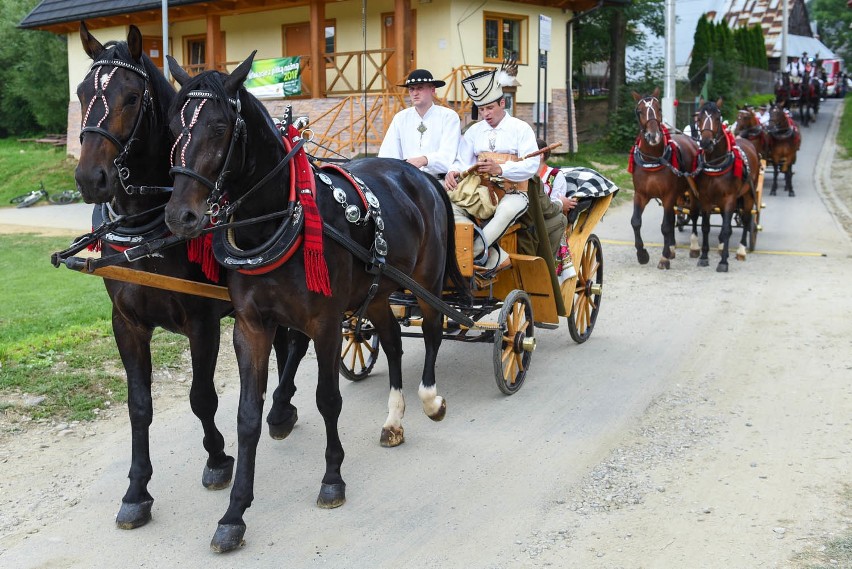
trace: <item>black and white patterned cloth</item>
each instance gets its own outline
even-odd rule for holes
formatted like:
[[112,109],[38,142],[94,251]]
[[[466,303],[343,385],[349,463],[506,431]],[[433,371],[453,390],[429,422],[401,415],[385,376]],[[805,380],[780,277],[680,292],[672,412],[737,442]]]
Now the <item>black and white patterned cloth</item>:
[[567,191],[566,195],[577,199],[588,198],[597,198],[616,193],[619,189],[612,181],[603,176],[598,172],[592,169],[583,167],[564,167],[560,169],[567,181]]

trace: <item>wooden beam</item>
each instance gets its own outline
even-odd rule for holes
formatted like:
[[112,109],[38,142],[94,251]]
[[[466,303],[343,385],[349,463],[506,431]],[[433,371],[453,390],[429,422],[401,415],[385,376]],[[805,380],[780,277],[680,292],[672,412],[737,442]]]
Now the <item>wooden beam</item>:
[[310,70],[310,79],[311,93],[313,98],[321,98],[324,92],[325,66],[325,0],[311,0],[310,5],[310,38],[311,46],[310,61],[311,65]]

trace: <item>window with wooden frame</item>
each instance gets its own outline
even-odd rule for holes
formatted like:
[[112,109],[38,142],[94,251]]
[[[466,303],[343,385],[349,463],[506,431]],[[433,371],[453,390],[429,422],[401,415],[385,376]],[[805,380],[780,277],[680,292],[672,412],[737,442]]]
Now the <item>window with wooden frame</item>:
[[205,70],[206,62],[206,35],[199,35],[195,36],[184,36],[184,67],[191,76]]
[[519,15],[484,12],[484,52],[483,61],[490,63],[499,63],[512,56],[516,57],[519,64],[527,64],[527,59],[528,17]]

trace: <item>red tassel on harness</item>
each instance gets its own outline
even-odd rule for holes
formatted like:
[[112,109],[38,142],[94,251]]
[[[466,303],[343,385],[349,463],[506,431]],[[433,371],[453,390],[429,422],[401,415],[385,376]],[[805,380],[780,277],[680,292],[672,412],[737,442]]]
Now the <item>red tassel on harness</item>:
[[219,265],[214,256],[212,244],[212,233],[207,233],[191,240],[187,244],[187,253],[189,262],[200,264],[203,272],[208,279],[216,284],[219,280]]
[[[100,252],[102,249],[102,244],[100,239],[98,239],[98,240],[92,243],[87,246],[87,250],[93,252]],[[96,228],[92,227],[92,232],[94,232]]]
[[[299,149],[291,163],[291,171],[299,199],[303,209],[304,217],[304,257],[306,276],[307,289],[331,297],[331,291],[328,270],[324,257],[323,248],[322,221],[314,199],[315,189],[315,177],[303,149]],[[298,130],[291,125],[288,132],[290,140],[300,136]]]
[[634,155],[636,150],[637,150],[641,140],[640,136],[637,136],[636,140],[633,146],[630,151],[629,157],[628,168],[628,173],[633,173],[635,166],[635,162]]

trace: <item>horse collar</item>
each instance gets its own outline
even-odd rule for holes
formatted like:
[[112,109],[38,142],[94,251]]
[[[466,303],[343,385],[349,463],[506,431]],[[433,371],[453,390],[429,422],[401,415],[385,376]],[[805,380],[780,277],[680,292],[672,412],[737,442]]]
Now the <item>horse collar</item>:
[[[151,221],[139,226],[126,225],[118,224],[100,237],[101,242],[120,252],[143,242],[164,237],[171,234],[165,222],[165,215],[164,210]],[[107,220],[114,222],[118,217],[109,204],[105,203],[94,208],[92,216],[92,226],[97,229]]]

